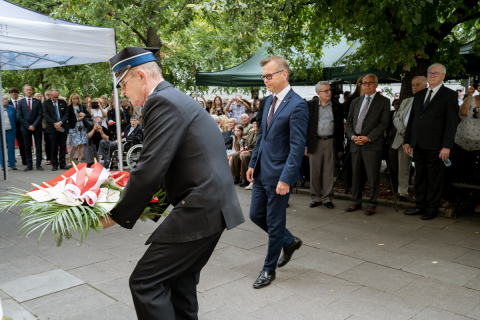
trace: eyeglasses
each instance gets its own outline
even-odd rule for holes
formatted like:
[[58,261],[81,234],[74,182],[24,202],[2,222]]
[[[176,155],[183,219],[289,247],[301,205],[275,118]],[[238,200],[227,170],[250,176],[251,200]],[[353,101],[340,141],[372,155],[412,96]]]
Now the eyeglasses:
[[124,89],[124,86],[126,82],[136,74],[136,72],[135,72],[126,79],[120,82],[119,82],[118,86],[119,85],[121,89]]
[[379,82],[362,82],[362,85],[367,86],[373,85]]
[[463,90],[455,90],[458,92],[463,92]]
[[436,73],[428,72],[427,71],[427,75],[431,77],[432,76],[436,77],[440,75],[440,74],[444,74],[445,73],[441,73],[435,72]]
[[478,107],[477,107],[473,109],[474,115],[473,113],[473,118],[477,118],[477,120],[480,116],[480,108]]
[[326,89],[328,90],[320,91],[318,92],[323,92],[328,93],[332,91],[331,89]]
[[272,73],[264,75],[261,75],[260,77],[263,81],[266,77],[267,80],[271,80],[273,75],[284,71],[285,70],[282,70]]

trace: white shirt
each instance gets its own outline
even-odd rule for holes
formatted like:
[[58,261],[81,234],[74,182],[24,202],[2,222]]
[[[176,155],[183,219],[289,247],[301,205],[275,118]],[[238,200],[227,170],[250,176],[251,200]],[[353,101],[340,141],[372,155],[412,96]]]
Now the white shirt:
[[11,98],[11,100],[13,104],[13,105],[15,108],[15,110],[17,110],[18,104],[18,100]]
[[431,89],[432,90],[433,90],[430,100],[431,101],[434,97],[435,95],[443,85],[443,83],[440,84],[436,87],[432,89],[431,88],[427,88],[427,90],[428,90],[424,100],[424,104],[427,99]]
[[[290,85],[286,85],[288,86],[282,90],[282,91],[275,95],[275,94],[273,95],[277,97],[277,100],[275,105],[274,114],[278,109],[279,105],[283,102],[283,100],[288,92],[290,91],[291,87]],[[270,106],[268,114],[270,113],[270,110],[271,106]]]

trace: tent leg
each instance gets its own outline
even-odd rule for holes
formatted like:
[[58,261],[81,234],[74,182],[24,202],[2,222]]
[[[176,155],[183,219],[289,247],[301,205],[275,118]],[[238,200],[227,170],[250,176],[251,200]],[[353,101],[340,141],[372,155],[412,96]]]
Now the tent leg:
[[113,74],[113,84],[115,107],[116,123],[117,141],[118,153],[117,151],[118,157],[118,161],[119,161],[118,165],[119,171],[123,171],[123,156],[122,143],[121,130],[120,107],[118,92],[117,88],[116,87],[116,77],[114,72]]
[[198,86],[195,86],[195,99],[198,103]]
[[[5,131],[4,122],[3,102],[3,98],[2,98],[2,112],[0,112],[0,116],[1,134],[2,142],[1,140],[2,146],[3,163],[4,171],[4,180],[7,181],[9,180],[8,174],[7,157],[6,133]],[[0,71],[0,92],[1,94],[2,92],[1,69]],[[3,97],[3,94],[2,93],[2,97]]]

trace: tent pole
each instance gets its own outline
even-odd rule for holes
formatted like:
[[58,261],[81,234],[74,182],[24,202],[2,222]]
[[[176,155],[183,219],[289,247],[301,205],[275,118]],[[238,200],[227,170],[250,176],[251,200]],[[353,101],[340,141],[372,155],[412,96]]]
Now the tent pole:
[[195,86],[195,99],[198,103],[198,86]]
[[113,73],[113,84],[115,107],[116,123],[117,141],[118,153],[117,151],[119,161],[118,166],[119,171],[123,171],[123,156],[122,143],[121,130],[120,107],[118,92],[117,88],[116,87],[116,82],[117,84],[115,73]]
[[4,125],[3,98],[2,84],[1,77],[1,68],[0,71],[0,92],[2,95],[2,112],[0,112],[0,122],[1,128],[2,142],[1,140],[2,146],[3,163],[4,171],[4,180],[8,182],[8,175],[7,156],[7,155],[6,134]]

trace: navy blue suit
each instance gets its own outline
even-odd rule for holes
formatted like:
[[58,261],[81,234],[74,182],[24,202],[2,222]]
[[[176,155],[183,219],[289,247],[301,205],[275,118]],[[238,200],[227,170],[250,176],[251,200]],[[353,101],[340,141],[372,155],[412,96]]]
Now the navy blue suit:
[[267,120],[270,108],[272,104],[273,96],[266,100],[256,144],[252,156],[249,167],[254,169],[253,175],[254,179],[250,215],[252,221],[269,234],[268,251],[264,266],[268,270],[275,270],[282,249],[288,246],[294,241],[294,237],[286,228],[286,208],[290,196],[290,192],[285,195],[276,194],[277,183],[281,181],[291,186],[297,181],[301,179],[299,170],[305,149],[309,115],[309,110],[305,101],[291,89],[278,106],[268,127]]
[[[18,102],[17,115],[18,120],[21,124],[21,128],[16,128],[17,130],[21,130],[24,139],[27,167],[31,168],[33,167],[32,152],[31,150],[32,146],[32,135],[34,139],[36,154],[36,165],[38,168],[41,164],[42,158],[42,129],[43,110],[41,101],[32,97],[31,106],[31,113],[28,105],[26,97]],[[35,129],[33,132],[27,129],[32,125]]]

